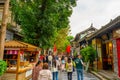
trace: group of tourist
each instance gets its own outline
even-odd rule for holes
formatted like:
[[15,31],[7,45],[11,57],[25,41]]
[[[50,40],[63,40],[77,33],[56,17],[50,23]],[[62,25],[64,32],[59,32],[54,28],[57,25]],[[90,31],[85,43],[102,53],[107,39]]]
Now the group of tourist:
[[61,79],[61,72],[67,72],[67,74],[68,80],[72,80],[72,75],[73,71],[75,71],[76,69],[77,75],[78,80],[83,80],[83,68],[84,64],[81,58],[81,57],[80,53],[79,55],[76,56],[78,57],[68,56],[61,56],[55,55],[57,56],[53,55],[49,54],[50,55],[44,55],[46,56],[40,55],[40,56],[39,60],[33,69],[32,78],[32,80],[63,80],[58,78],[60,77]]

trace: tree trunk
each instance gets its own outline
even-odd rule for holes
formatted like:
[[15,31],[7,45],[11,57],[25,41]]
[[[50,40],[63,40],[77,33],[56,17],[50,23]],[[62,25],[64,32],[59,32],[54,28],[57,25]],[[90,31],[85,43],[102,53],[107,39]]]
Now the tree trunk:
[[5,0],[4,8],[3,13],[2,22],[0,34],[0,59],[2,60],[3,59],[4,51],[4,46],[6,35],[6,31],[7,23],[7,19],[9,11],[9,1],[11,0]]

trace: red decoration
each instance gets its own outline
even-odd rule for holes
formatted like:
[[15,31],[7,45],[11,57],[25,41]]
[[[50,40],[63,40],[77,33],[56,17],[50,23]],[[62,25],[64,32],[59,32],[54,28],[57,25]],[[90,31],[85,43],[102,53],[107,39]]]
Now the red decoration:
[[40,52],[38,51],[37,51],[33,54],[38,54]]
[[56,52],[57,50],[57,48],[55,44],[54,43],[53,52]]
[[23,55],[24,53],[24,51],[20,51],[20,54]]
[[66,52],[69,53],[71,52],[71,46],[69,44],[66,49]]
[[18,54],[18,50],[9,50],[8,49],[7,54]]

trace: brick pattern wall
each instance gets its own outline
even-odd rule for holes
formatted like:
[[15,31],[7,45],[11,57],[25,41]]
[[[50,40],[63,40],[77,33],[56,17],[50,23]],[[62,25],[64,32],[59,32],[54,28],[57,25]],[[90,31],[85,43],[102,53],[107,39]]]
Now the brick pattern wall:
[[6,35],[6,40],[13,40],[13,34],[14,36],[13,32],[11,32],[7,30]]

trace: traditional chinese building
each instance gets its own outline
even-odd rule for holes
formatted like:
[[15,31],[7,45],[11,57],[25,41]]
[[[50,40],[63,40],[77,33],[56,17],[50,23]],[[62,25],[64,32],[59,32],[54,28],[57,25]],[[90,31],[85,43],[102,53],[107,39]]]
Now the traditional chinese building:
[[91,35],[96,31],[98,30],[92,26],[94,25],[92,23],[91,26],[87,29],[77,34],[76,35],[74,39],[71,43],[73,49],[74,49],[73,53],[74,52],[80,53],[80,49],[86,46],[88,43],[86,40],[86,36],[87,38],[90,34]]
[[104,26],[99,30],[90,36],[86,39],[88,42],[92,42],[91,43],[96,50],[97,50],[97,55],[98,53],[97,57],[98,61],[97,59],[98,63],[97,61],[97,69],[101,70],[101,69],[105,70],[109,70],[115,72],[120,78],[120,59],[119,61],[120,53],[120,16],[118,16],[118,17],[113,20],[112,20],[107,24]]
[[[4,39],[8,41],[9,40],[14,40],[12,39],[18,40],[20,40],[24,37],[18,32],[22,29],[19,28],[21,27],[16,24],[15,23],[11,18],[11,11],[9,11],[8,22],[6,34],[6,39]],[[0,0],[0,31],[1,29],[1,25],[3,13],[5,0]]]

